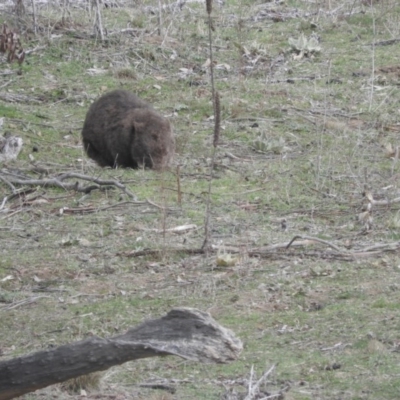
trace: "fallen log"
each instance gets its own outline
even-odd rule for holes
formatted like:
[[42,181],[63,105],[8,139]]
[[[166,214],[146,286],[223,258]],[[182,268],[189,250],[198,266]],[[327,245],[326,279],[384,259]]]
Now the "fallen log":
[[237,359],[242,349],[242,343],[231,331],[221,326],[208,314],[192,308],[176,308],[161,318],[146,321],[140,325],[129,330],[124,334],[105,339],[96,337],[28,355],[0,362],[0,400],[11,399],[47,386],[94,372],[105,370],[113,366],[137,359],[160,356],[174,355],[190,360],[204,362],[225,363]]

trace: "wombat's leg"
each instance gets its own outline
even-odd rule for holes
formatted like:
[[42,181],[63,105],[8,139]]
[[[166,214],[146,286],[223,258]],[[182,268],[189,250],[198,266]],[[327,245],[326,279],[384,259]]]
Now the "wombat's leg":
[[[132,162],[136,163],[138,168],[153,168],[153,159],[151,155],[151,149],[154,144],[149,141],[147,137],[148,135],[148,129],[144,122],[133,121],[131,129],[131,156]],[[139,116],[142,116],[144,110],[135,110],[135,114],[139,114]],[[146,119],[148,116],[148,110],[144,111]]]
[[87,155],[102,167],[109,166],[113,167],[113,165],[109,163],[95,147],[91,142],[85,139],[83,139],[83,145]]

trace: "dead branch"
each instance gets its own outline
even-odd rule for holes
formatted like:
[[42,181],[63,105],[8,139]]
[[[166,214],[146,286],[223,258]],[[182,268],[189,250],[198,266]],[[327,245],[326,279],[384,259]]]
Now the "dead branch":
[[[28,50],[25,51],[25,54],[28,55],[33,53],[39,51],[46,49],[47,46],[36,46],[35,48]],[[31,0],[33,1],[35,0]]]
[[395,44],[399,42],[400,40],[400,38],[394,38],[396,39],[385,40],[374,43],[371,43],[370,46],[386,46]]
[[375,200],[373,199],[371,200],[371,204],[375,206],[388,206],[395,203],[399,203],[400,201],[400,197],[398,197],[393,199],[379,200]]
[[[255,257],[279,259],[286,259],[291,256],[296,256],[297,252],[288,252],[289,247],[306,247],[317,242],[324,244],[335,251],[310,251],[306,252],[302,251],[301,256],[305,258],[309,258],[338,259],[345,261],[353,261],[358,258],[363,258],[376,256],[388,252],[400,251],[400,241],[392,243],[382,244],[372,246],[362,249],[352,251],[342,250],[337,246],[329,242],[317,238],[305,236],[296,236],[288,243],[280,243],[273,245],[260,248],[256,248],[248,250],[239,247],[227,246],[218,246],[212,245],[208,250],[210,254],[215,254],[222,249],[224,251],[230,254],[244,254],[250,257]],[[205,250],[200,248],[168,248],[163,250],[153,249],[149,249],[139,250],[117,253],[117,255],[128,257],[136,257],[152,255],[157,256],[166,252],[186,254],[190,255],[205,254]],[[293,242],[298,239],[305,239],[295,243]]]
[[97,371],[101,371],[126,362],[143,358],[172,355],[178,356],[190,360],[208,363],[226,363],[237,359],[242,349],[242,343],[231,331],[221,326],[207,313],[191,308],[178,308],[172,310],[162,318],[147,321],[137,327],[131,329],[125,334],[105,339],[98,337],[93,337],[89,339],[38,352],[31,355],[0,362],[0,400],[8,400],[50,385],[61,382]]
[[309,241],[313,241],[318,242],[324,244],[329,247],[330,247],[340,253],[344,252],[348,253],[345,251],[343,251],[335,245],[329,242],[315,237],[303,236],[297,235],[292,239],[286,247],[286,249],[290,249],[289,248],[295,240],[300,239]]
[[[247,159],[238,157],[231,153],[226,151],[224,155],[229,158],[233,160],[245,162],[252,162],[252,160],[251,159]],[[258,189],[256,190],[260,190],[262,189]]]
[[[103,207],[98,208],[89,206],[87,207],[77,207],[73,208],[69,207],[65,207],[59,210],[60,213],[65,214],[87,214],[96,212],[97,213],[111,209],[111,208],[115,208],[130,204],[137,205],[143,205],[148,204],[153,206],[159,208],[156,204],[148,200],[144,201],[126,201],[120,202]],[[163,230],[159,230],[155,229],[155,230],[150,229],[149,232],[163,232]],[[181,233],[179,231],[175,231],[171,230],[165,230],[168,232],[170,231],[176,233]],[[169,212],[175,211],[171,208],[167,208]],[[190,226],[186,230],[195,229]],[[182,233],[185,233],[185,230],[182,230]],[[182,229],[184,228],[179,227],[178,228]],[[1,206],[0,209],[1,211]]]
[[9,186],[13,193],[14,194],[16,190],[15,186],[2,176],[0,176],[0,181],[1,181],[7,185]]
[[[144,250],[137,250],[133,251],[121,252],[117,253],[117,255],[127,257],[136,257],[152,255],[157,256],[162,254],[166,251],[154,249],[146,249]],[[206,252],[202,249],[195,249],[181,248],[183,249],[175,248],[170,248],[166,250],[168,251],[166,252],[176,253],[188,254],[190,255],[203,254]]]
[[0,92],[0,99],[6,102],[8,102],[15,103],[13,102],[22,103],[34,103],[38,104],[42,103],[42,101],[34,98],[34,97],[29,96],[17,93]]
[[[50,186],[59,187],[68,190],[73,190],[77,192],[81,192],[86,194],[103,186],[114,186],[118,188],[130,197],[136,201],[136,196],[127,189],[121,182],[111,179],[105,180],[94,177],[72,172],[70,173],[64,173],[51,178],[39,179],[30,179],[26,176],[22,177],[12,172],[2,169],[0,173],[4,175],[2,178],[11,183],[17,185],[38,186],[45,187]],[[78,179],[94,183],[94,185],[82,185],[79,181],[73,182],[64,182],[69,179]]]
[[134,36],[139,36],[139,34],[143,32],[143,29],[133,28],[124,28],[126,29],[122,29],[114,31],[108,33],[108,36],[112,36],[124,34],[131,34]]
[[160,390],[164,390],[172,394],[173,394],[176,392],[176,388],[174,386],[165,384],[163,383],[150,383],[146,384],[147,383],[138,385],[140,387],[154,389]]
[[37,28],[38,30],[37,23],[36,10],[35,1],[33,0],[31,0],[32,11],[33,17],[33,27],[34,33],[36,36],[37,32]]
[[26,14],[24,13],[26,12],[25,7],[23,3],[23,0],[14,0],[14,4],[15,4],[14,10],[15,12],[18,17],[21,17]]
[[98,0],[92,0],[92,8],[95,8],[94,31],[96,38],[99,34],[101,41],[104,41],[105,36],[102,21],[102,19],[100,7],[100,1]]
[[251,372],[249,383],[248,392],[244,400],[251,400],[260,398],[260,386],[266,383],[266,381],[269,375],[274,371],[276,365],[272,365],[262,376],[254,385],[253,382],[254,367],[252,365]]
[[50,296],[42,295],[40,296],[36,296],[21,300],[10,305],[5,306],[1,308],[0,309],[1,310],[10,310],[23,306],[23,305],[35,303],[36,301],[42,298],[50,298]]

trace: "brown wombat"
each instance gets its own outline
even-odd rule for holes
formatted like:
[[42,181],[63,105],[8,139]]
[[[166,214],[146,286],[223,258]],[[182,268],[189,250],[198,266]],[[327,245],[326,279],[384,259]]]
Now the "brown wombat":
[[94,160],[101,166],[138,168],[143,166],[157,169],[161,169],[167,165],[174,155],[174,137],[169,121],[158,113],[147,103],[143,101],[135,95],[125,90],[114,90],[102,96],[91,105],[87,113],[82,131],[83,145],[88,156]]

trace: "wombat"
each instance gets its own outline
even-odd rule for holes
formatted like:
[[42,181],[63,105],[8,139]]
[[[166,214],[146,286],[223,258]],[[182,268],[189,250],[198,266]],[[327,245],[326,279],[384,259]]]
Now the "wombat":
[[94,160],[101,166],[138,168],[142,166],[157,169],[161,169],[167,165],[173,157],[175,144],[173,132],[169,121],[153,109],[152,106],[130,92],[123,90],[114,90],[102,96],[91,105],[87,113],[82,131],[83,145],[88,156]]

